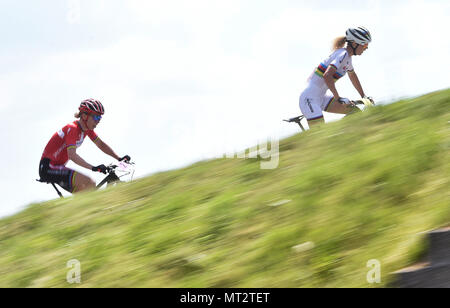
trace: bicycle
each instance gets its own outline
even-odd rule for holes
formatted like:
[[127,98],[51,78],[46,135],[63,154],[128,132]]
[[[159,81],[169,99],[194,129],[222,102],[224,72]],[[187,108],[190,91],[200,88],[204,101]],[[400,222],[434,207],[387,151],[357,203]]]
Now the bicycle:
[[[118,165],[112,164],[108,165],[106,171],[106,176],[96,187],[97,190],[101,188],[105,183],[107,187],[111,186],[115,186],[117,183],[122,182],[120,178],[131,174],[131,178],[130,181],[132,181],[134,174],[135,170],[134,165],[135,167],[135,162],[127,162],[123,161],[118,163]],[[57,183],[53,182],[46,181],[41,179],[37,179],[36,181],[42,183],[50,184],[53,186],[60,198],[65,198],[60,191],[56,186]],[[116,172],[119,172],[118,176]]]
[[[363,98],[359,100],[351,101],[351,105],[352,104],[356,107],[357,107],[362,111],[363,111],[368,108],[375,106],[375,102],[372,98],[368,97],[369,98]],[[298,124],[302,132],[306,130],[302,124],[301,121],[305,118],[303,114],[299,116],[287,119],[282,120],[289,123],[294,123]]]

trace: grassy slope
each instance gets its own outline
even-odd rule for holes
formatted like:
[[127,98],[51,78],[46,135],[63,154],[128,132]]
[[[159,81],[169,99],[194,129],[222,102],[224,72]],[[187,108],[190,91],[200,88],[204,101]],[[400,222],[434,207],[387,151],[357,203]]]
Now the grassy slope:
[[[424,249],[422,232],[450,222],[449,181],[449,152],[450,146],[449,119],[450,89],[371,110],[280,141],[280,166],[273,170],[262,170],[257,159],[225,159],[201,162],[184,169],[159,174],[107,190],[31,206],[17,215],[0,221],[0,287],[66,287],[67,260],[78,259],[81,263],[83,287],[370,287],[366,280],[368,259],[378,259],[382,266],[382,287],[391,281],[389,273],[417,260]],[[270,206],[281,200],[292,200],[278,206]],[[313,242],[298,249],[292,248],[305,242]]]

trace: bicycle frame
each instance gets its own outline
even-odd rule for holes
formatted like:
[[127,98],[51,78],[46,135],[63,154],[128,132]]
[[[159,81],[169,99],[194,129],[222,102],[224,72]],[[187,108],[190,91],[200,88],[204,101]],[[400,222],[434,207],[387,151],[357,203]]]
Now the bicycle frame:
[[114,170],[113,170],[96,186],[97,189],[101,188],[106,182],[107,184],[107,186],[116,182],[120,182],[120,178],[115,174]]
[[[118,182],[121,182],[120,178],[116,173],[116,169],[120,166],[115,165],[111,165],[107,167],[107,176],[96,186],[96,190],[100,188],[106,183],[107,186],[112,185]],[[130,162],[126,162],[125,165],[130,166],[130,165],[134,165],[134,163]],[[134,174],[134,170],[132,171],[128,171],[127,175],[128,174],[132,173],[132,178]]]

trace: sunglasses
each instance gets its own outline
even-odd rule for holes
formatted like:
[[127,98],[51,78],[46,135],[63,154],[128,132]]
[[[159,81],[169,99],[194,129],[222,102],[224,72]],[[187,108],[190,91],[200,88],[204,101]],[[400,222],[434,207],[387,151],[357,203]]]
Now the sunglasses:
[[99,122],[102,118],[102,116],[98,115],[94,115],[92,116],[94,120],[94,121]]

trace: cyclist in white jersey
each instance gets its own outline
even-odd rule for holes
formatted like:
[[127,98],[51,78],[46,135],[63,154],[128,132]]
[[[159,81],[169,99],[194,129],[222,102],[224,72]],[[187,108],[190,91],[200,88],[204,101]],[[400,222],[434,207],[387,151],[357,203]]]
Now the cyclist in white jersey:
[[[371,41],[371,36],[368,30],[362,27],[348,29],[345,36],[335,39],[333,49],[333,53],[317,67],[308,80],[308,85],[302,93],[300,97],[300,109],[307,120],[310,126],[315,124],[324,122],[323,115],[323,111],[342,114],[347,114],[355,111],[356,106],[348,99],[340,96],[335,86],[335,82],[341,78],[347,73],[354,87],[363,98],[366,98],[360,82],[354,70],[352,63],[352,56],[357,55],[361,55],[368,47],[368,45]],[[345,42],[347,44],[344,49]],[[331,93],[327,92],[329,89]]]

